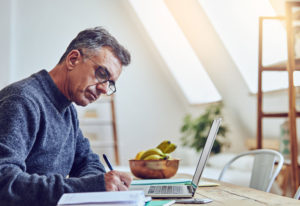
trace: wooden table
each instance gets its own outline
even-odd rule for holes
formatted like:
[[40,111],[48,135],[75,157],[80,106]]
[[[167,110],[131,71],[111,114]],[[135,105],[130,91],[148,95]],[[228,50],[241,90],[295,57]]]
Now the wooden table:
[[[296,200],[291,198],[286,197],[249,188],[235,185],[227,183],[209,179],[201,178],[201,180],[212,182],[216,182],[220,184],[219,186],[211,187],[198,187],[198,188],[194,197],[197,198],[208,198],[214,201],[205,205],[212,206],[249,206],[282,205],[294,205],[300,206],[300,200]],[[188,204],[173,204],[176,205],[183,205],[187,206]],[[183,178],[182,173],[179,177]],[[189,204],[190,206],[194,204]]]

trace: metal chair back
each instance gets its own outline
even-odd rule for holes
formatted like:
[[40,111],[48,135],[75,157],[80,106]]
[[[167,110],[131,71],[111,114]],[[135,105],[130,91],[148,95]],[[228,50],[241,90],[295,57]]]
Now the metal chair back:
[[[224,174],[233,162],[242,157],[248,155],[252,155],[254,156],[254,160],[252,169],[250,182],[249,187],[267,192],[269,192],[273,183],[275,179],[278,175],[283,165],[284,159],[280,152],[268,149],[257,149],[259,150],[254,150],[242,153],[238,155],[232,159],[225,165],[220,174],[218,180],[222,180]],[[275,167],[274,168],[275,162],[277,162],[277,166]]]

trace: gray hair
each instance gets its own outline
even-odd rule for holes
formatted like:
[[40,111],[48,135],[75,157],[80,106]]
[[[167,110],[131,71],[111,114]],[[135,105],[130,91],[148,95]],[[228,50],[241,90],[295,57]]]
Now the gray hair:
[[127,49],[126,49],[121,45],[119,43],[108,31],[101,27],[94,27],[96,28],[91,28],[81,31],[71,42],[63,55],[60,59],[58,64],[62,63],[71,51],[76,49],[82,51],[80,50],[84,49],[88,51],[91,51],[99,49],[102,47],[106,46],[111,48],[115,56],[121,61],[122,65],[127,66],[130,62],[131,58],[130,54]]

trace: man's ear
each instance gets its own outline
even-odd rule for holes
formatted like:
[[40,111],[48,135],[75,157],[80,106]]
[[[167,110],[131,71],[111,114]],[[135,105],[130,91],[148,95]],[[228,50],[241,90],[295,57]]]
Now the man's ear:
[[73,50],[71,51],[70,51],[66,58],[66,62],[68,69],[72,70],[72,69],[76,68],[76,67],[80,62],[82,58],[82,56],[80,52],[78,51],[80,50]]

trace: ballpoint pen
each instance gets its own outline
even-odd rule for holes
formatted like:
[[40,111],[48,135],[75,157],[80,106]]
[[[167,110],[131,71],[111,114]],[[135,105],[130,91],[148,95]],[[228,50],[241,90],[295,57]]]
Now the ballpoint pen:
[[[113,169],[106,155],[104,154],[103,153],[103,157],[106,163],[110,170],[111,172]],[[121,179],[122,184],[128,187],[126,184],[126,182],[125,182],[122,180]]]
[[106,155],[104,154],[103,153],[103,157],[107,165],[112,172],[113,169]]

